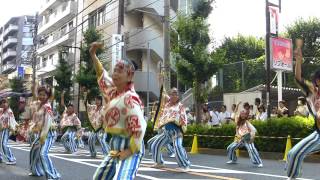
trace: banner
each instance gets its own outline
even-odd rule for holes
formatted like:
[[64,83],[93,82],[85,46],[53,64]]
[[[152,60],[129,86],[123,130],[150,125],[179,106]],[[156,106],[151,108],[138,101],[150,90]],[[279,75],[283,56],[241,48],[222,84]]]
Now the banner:
[[279,9],[278,7],[270,6],[269,5],[270,21],[270,33],[276,35],[278,34],[279,17]]
[[271,56],[270,54],[271,60],[271,69],[277,70],[292,71],[293,71],[293,53],[292,40],[290,39],[275,37],[271,37],[270,40],[270,50]]
[[122,39],[122,35],[120,34],[113,34],[112,37],[112,57],[111,68],[111,72],[113,72],[113,70],[117,62],[118,61],[122,59],[122,45],[123,47]]

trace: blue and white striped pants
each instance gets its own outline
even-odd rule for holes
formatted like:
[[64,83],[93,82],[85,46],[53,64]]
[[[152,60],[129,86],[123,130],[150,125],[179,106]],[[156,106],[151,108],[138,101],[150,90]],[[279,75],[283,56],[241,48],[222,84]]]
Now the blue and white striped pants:
[[160,151],[163,146],[170,143],[171,142],[173,142],[174,151],[176,156],[175,156],[178,163],[179,167],[189,167],[191,163],[190,162],[184,147],[182,145],[183,137],[180,135],[182,134],[179,129],[175,129],[167,130],[165,129],[160,135],[156,135],[158,136],[156,140],[152,143],[151,147],[152,155],[153,160],[158,164],[163,164],[164,162],[162,155]]
[[289,152],[287,156],[287,162],[286,166],[287,172],[287,176],[293,178],[297,178],[301,173],[301,168],[303,160],[305,157],[307,155],[318,152],[320,151],[320,134],[316,131],[314,131],[314,132],[302,140],[292,148]]
[[[133,180],[135,177],[139,166],[143,156],[144,156],[144,147],[143,142],[141,146],[141,151],[138,153],[136,153],[127,158],[123,160],[119,160],[118,158],[112,158],[109,153],[106,157],[105,157],[103,161],[97,169],[93,177],[94,180],[113,180],[111,179],[120,180]],[[111,147],[111,150],[116,151],[121,151],[129,148],[130,142],[130,138],[126,138],[119,136],[113,136],[111,139],[110,143]]]
[[107,142],[107,133],[105,133],[103,129],[102,129],[97,132],[92,132],[90,133],[88,141],[89,149],[91,156],[92,157],[96,157],[97,152],[95,148],[97,139],[101,145],[103,155],[106,156],[110,150],[110,148]]
[[55,179],[60,178],[60,175],[55,168],[51,160],[48,155],[50,149],[54,142],[56,134],[55,131],[51,130],[48,133],[47,138],[45,141],[45,143],[41,145],[39,142],[40,138],[38,136],[35,140],[32,146],[30,151],[30,155],[29,160],[30,158],[29,164],[31,173],[35,176],[41,176],[46,175],[47,178],[50,178]]
[[15,162],[16,160],[11,150],[8,145],[8,142],[10,130],[7,127],[6,129],[2,129],[0,132],[1,137],[0,138],[0,144],[2,153],[0,151],[0,160],[2,160],[2,156],[1,154],[3,153],[3,155],[6,159],[7,161],[11,162]]
[[[167,144],[166,147],[169,157],[170,156],[174,154],[174,149],[173,144],[170,140],[170,143]],[[157,139],[160,134],[158,134],[148,140],[147,143],[147,147],[149,151],[150,154],[151,152],[151,146],[153,142]]]
[[67,151],[73,153],[77,151],[77,146],[75,140],[76,133],[76,129],[73,127],[68,127],[67,130],[61,138],[62,144],[63,142],[64,147],[66,150]]
[[228,158],[234,162],[238,161],[237,160],[237,157],[235,151],[237,149],[244,145],[246,148],[248,152],[251,162],[256,165],[261,164],[262,164],[262,161],[257,150],[254,145],[254,143],[249,143],[241,141],[239,142],[234,142],[230,144],[227,148],[227,154]]

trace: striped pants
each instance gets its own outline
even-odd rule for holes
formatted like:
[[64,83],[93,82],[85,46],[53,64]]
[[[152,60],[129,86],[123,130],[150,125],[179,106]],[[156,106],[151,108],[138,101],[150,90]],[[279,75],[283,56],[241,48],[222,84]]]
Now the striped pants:
[[[153,154],[151,152],[151,146],[153,142],[157,139],[160,134],[158,134],[148,140],[147,143],[147,147],[149,151],[149,153]],[[173,143],[171,142],[167,144],[166,147],[167,151],[169,156],[174,155],[174,150]]]
[[248,152],[251,162],[256,165],[262,164],[262,161],[257,150],[254,145],[254,143],[249,143],[241,141],[239,142],[234,142],[230,144],[227,148],[227,153],[228,159],[234,161],[232,162],[236,162],[237,161],[237,157],[235,151],[237,149],[243,146],[243,144],[246,148]]
[[47,138],[45,141],[45,143],[41,145],[39,142],[40,138],[38,136],[35,140],[31,148],[29,157],[30,161],[29,160],[30,172],[35,176],[41,176],[46,175],[47,178],[57,179],[60,178],[60,175],[55,168],[51,160],[48,155],[50,149],[54,142],[55,137],[56,135],[54,131],[50,130],[48,133]]
[[84,143],[82,139],[82,137],[76,137],[75,140],[77,148],[84,148]]
[[[3,154],[3,155],[6,159],[7,161],[11,162],[15,162],[16,160],[11,150],[8,145],[8,142],[10,130],[7,127],[6,129],[2,129],[0,132],[1,137],[0,138],[0,142],[1,150]],[[2,156],[0,151],[0,161],[2,161]]]
[[68,127],[67,130],[61,138],[61,140],[63,144],[66,151],[69,152],[73,153],[77,151],[77,147],[75,139],[76,133],[76,129],[72,127]]
[[318,152],[320,151],[320,134],[316,131],[314,131],[314,132],[302,140],[291,149],[288,154],[287,159],[286,170],[287,168],[287,176],[292,178],[296,178],[300,176],[301,172],[301,168],[303,160],[306,156],[307,155]]
[[[109,154],[105,157],[103,161],[97,169],[93,177],[94,180],[110,180],[114,179],[119,180],[132,180],[135,178],[139,166],[143,156],[144,156],[144,146],[142,143],[141,147],[141,151],[138,153],[136,153],[127,158],[123,160],[119,160],[118,158],[112,158]],[[126,138],[118,136],[113,136],[111,139],[110,143],[111,147],[111,150],[116,151],[121,151],[129,148],[130,140],[130,138]]]
[[106,134],[102,128],[100,131],[96,132],[91,132],[89,136],[88,143],[91,156],[92,157],[96,157],[97,152],[95,148],[97,139],[101,145],[102,151],[105,157],[107,155],[110,149],[110,148],[107,142],[107,132]]
[[183,146],[182,145],[183,138],[179,129],[173,129],[171,130],[164,130],[151,145],[152,157],[154,161],[158,164],[163,164],[164,162],[162,155],[160,151],[163,146],[170,143],[171,142],[173,142],[174,152],[176,156],[175,156],[178,163],[179,167],[185,167],[183,168],[189,167],[191,163],[190,162],[186,152]]

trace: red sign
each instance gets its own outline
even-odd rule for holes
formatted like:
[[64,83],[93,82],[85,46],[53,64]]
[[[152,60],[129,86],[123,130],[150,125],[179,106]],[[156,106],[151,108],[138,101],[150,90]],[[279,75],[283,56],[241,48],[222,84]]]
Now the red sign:
[[277,70],[292,71],[293,69],[293,55],[292,40],[290,39],[281,38],[277,37],[271,37],[270,41],[271,55],[270,54],[271,60],[271,68]]

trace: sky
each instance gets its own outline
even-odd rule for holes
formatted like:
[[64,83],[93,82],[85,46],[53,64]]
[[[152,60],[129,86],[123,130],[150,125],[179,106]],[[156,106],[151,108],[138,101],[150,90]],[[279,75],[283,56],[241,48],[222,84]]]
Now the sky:
[[[258,37],[264,36],[265,32],[265,0],[216,0],[214,9],[208,20],[210,25],[210,36],[215,40],[217,45],[221,44],[224,37],[229,37],[236,36],[238,33],[246,35],[252,35]],[[282,11],[280,15],[280,32],[284,31],[285,27],[294,22],[297,18],[301,17],[306,19],[311,16],[315,16],[320,18],[320,0],[282,0]],[[28,15],[34,15],[36,11],[40,8],[40,2],[43,0],[0,0],[0,25],[3,25],[11,16]],[[278,2],[278,0],[268,0],[271,2]]]
[[[224,38],[225,37],[230,37],[235,36],[238,34],[251,35],[256,37],[260,37],[265,36],[265,0],[216,0],[212,14],[209,17],[208,21],[210,25],[210,34],[212,38],[216,41],[216,45],[219,45]],[[307,19],[312,16],[320,18],[320,9],[319,11],[320,4],[320,0],[282,0],[282,7],[280,16],[279,21],[279,28],[280,32],[284,32],[285,28],[286,27],[291,24],[300,17]],[[278,4],[278,0],[268,0],[270,1]]]

